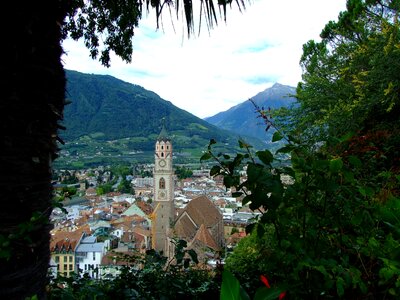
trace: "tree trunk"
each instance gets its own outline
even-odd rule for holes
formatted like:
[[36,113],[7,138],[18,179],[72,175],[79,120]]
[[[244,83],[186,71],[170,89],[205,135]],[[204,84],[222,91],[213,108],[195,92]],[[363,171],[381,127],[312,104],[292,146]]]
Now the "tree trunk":
[[36,295],[40,299],[45,298],[49,260],[49,231],[51,227],[48,221],[52,209],[51,164],[57,153],[57,122],[62,119],[65,89],[65,75],[60,59],[62,53],[60,27],[64,18],[64,11],[61,7],[62,1],[51,0],[49,1],[7,1],[7,10],[3,4],[0,28],[2,43],[0,50],[1,55],[0,106],[0,259],[0,299],[22,299]]

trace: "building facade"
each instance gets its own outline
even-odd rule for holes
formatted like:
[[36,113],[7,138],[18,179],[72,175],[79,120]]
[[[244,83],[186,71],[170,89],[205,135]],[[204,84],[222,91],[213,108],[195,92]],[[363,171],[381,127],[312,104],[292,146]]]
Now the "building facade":
[[98,279],[100,274],[99,268],[103,257],[106,251],[106,246],[104,242],[97,242],[96,236],[89,236],[82,239],[80,243],[76,248],[76,264],[78,272],[81,276],[86,273],[92,278]]
[[65,277],[70,277],[73,273],[77,273],[75,255],[76,249],[84,235],[83,231],[77,231],[75,232],[59,232],[53,235],[52,236],[50,242],[51,264],[51,269],[54,277],[61,275]]
[[57,273],[65,277],[69,277],[74,272],[76,272],[75,265],[75,253],[77,242],[75,241],[63,240],[65,241],[60,241],[55,244],[51,249],[51,259],[54,261]]

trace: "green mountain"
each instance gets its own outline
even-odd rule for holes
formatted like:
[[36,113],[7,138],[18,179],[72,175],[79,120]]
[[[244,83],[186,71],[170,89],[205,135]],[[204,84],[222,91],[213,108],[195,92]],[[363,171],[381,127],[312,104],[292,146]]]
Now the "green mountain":
[[[173,141],[176,156],[189,157],[198,159],[207,146],[210,139],[216,140],[227,149],[233,150],[236,146],[239,135],[219,128],[175,106],[170,102],[162,99],[157,94],[138,85],[128,83],[111,76],[88,74],[67,70],[67,99],[70,103],[65,107],[63,125],[67,129],[59,133],[61,137],[67,144],[62,146],[61,157],[57,162],[62,165],[75,160],[80,162],[85,161],[108,161],[119,158],[129,160],[133,158],[140,160],[154,159],[152,153],[156,139],[162,127],[162,121],[164,117],[166,127]],[[263,144],[255,139],[249,138],[245,140],[260,146]],[[142,157],[137,153],[149,152],[148,156]]]
[[[204,119],[207,120],[206,121],[219,127],[239,134],[244,134],[269,142],[271,139],[272,130],[267,132],[265,130],[266,126],[258,116],[256,112],[255,107],[251,101],[245,101],[225,111]],[[295,88],[277,83],[276,82],[273,86],[259,93],[251,98],[259,108],[264,108],[264,110],[281,108],[282,107],[288,107],[295,103],[295,98],[291,96],[295,94]]]

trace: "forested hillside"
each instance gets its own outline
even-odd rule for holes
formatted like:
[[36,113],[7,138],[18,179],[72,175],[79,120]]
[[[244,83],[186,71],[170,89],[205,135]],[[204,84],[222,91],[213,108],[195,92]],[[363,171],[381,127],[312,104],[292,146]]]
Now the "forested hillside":
[[226,142],[232,135],[217,128],[187,112],[174,106],[171,102],[162,99],[155,93],[137,85],[131,84],[110,76],[79,73],[75,71],[67,71],[67,99],[72,102],[66,106],[64,121],[66,129],[61,136],[67,141],[71,141],[81,136],[88,135],[94,136],[99,140],[111,140],[129,137],[147,137],[158,133],[162,125],[161,119],[165,118],[165,124],[171,135],[185,136],[189,138],[193,138],[195,143],[196,137],[207,140],[213,138]]
[[67,101],[71,102],[65,108],[63,125],[66,129],[60,132],[61,137],[67,144],[60,146],[63,150],[59,159],[54,164],[55,168],[76,168],[111,163],[132,162],[150,162],[153,158],[154,144],[164,122],[169,134],[173,141],[174,153],[179,157],[178,162],[199,162],[199,158],[212,138],[222,143],[221,150],[234,149],[238,147],[238,139],[244,139],[260,149],[265,145],[259,139],[219,128],[175,106],[170,102],[161,98],[155,93],[140,86],[125,82],[111,76],[88,74],[67,70]]

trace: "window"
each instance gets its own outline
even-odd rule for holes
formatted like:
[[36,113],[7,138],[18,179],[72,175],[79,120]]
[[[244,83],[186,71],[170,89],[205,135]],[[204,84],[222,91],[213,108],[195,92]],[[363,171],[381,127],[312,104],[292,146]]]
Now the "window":
[[64,271],[67,270],[67,264],[64,264],[63,269]]
[[169,150],[169,146],[167,144],[167,150]]
[[67,262],[67,257],[65,255],[63,258],[63,262]]
[[72,256],[69,256],[69,262],[72,262],[73,261]]
[[163,178],[162,177],[159,181],[159,189],[165,189],[165,179]]
[[93,254],[93,262],[96,258],[95,252],[94,251]]
[[71,264],[69,264],[69,270],[72,271],[73,269],[73,265]]
[[55,261],[58,265],[59,261],[59,256],[55,256]]
[[161,149],[162,151],[164,148],[162,144]]
[[87,264],[84,265],[84,269],[86,272],[87,268]]
[[164,157],[164,152],[161,152],[161,157]]

